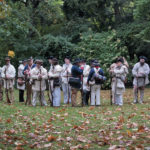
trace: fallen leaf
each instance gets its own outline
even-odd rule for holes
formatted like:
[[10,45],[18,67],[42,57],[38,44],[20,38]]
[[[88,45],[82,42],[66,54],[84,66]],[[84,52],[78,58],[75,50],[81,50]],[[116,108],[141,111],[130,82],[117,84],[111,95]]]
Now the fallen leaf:
[[49,143],[50,142],[57,140],[56,139],[58,138],[56,137],[55,137],[51,135],[50,136],[49,135],[47,139]]
[[50,142],[49,144],[45,144],[44,147],[45,148],[51,147],[52,145]]

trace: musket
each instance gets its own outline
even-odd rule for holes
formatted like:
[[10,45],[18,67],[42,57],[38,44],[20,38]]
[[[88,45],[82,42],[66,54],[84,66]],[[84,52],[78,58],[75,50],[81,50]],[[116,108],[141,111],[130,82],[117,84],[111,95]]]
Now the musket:
[[50,80],[48,75],[48,100],[50,103],[51,105],[52,101],[50,97],[50,92],[49,94],[50,90],[50,84],[49,86]]
[[[25,86],[26,92],[27,92],[28,88],[27,90],[27,84],[30,84],[26,82],[30,82],[28,80],[28,76],[25,72]],[[28,101],[28,95],[25,102],[25,105],[27,105]],[[29,70],[29,69],[28,68],[28,70]],[[26,94],[27,94],[27,93],[26,93]]]
[[[139,87],[138,81],[138,77],[136,77],[137,81],[137,92],[136,90],[137,94],[137,101],[138,99],[138,85]],[[137,69],[137,73],[138,75],[138,71]]]
[[116,103],[116,97],[117,85],[117,77],[115,77],[115,86],[114,99],[114,103]]
[[[42,81],[42,78],[40,78],[40,103],[42,107],[42,83],[41,85]],[[40,68],[40,76],[41,74],[41,66]]]
[[81,75],[81,80],[82,84],[81,91],[81,96],[82,104],[82,108],[84,106],[83,97],[83,75]]
[[[112,99],[113,98],[112,91],[112,87],[111,85],[110,92],[110,104],[112,105],[113,104]],[[112,76],[110,76],[110,80],[111,79],[110,81],[112,85]]]
[[[51,82],[49,82],[50,86],[49,84],[51,95],[51,107],[53,107],[53,93],[51,85]],[[50,79],[49,78],[49,80],[50,80]]]
[[67,78],[68,88],[67,86],[68,90],[68,99],[67,104],[69,104],[70,95],[69,82],[69,77],[68,79],[69,75],[67,70]]
[[88,105],[91,105],[91,85],[89,85],[90,87],[90,104]]
[[6,75],[7,67],[5,70],[5,79],[6,87],[6,91],[7,103],[11,103],[11,102],[9,98],[8,92],[7,81]]

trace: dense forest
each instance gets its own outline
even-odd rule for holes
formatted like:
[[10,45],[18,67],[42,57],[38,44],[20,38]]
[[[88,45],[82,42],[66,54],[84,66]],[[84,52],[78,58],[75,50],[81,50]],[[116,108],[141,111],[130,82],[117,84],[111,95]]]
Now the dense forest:
[[150,8],[150,0],[85,0],[0,0],[0,45],[1,61],[8,53],[8,51],[15,51],[15,56],[12,61],[17,65],[17,61],[31,56],[35,57],[41,57],[45,62],[45,66],[47,63],[47,57],[51,55],[55,56],[62,62],[66,54],[73,58],[77,57],[86,58],[88,61],[92,59],[98,59],[106,72],[112,62],[119,56],[125,56],[127,59],[131,67],[137,60],[138,56],[145,55],[150,59]]

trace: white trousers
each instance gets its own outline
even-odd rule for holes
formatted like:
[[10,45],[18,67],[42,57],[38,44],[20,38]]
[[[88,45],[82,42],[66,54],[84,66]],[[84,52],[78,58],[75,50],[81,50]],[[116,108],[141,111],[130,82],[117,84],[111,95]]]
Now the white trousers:
[[123,105],[123,98],[122,94],[116,94],[115,97],[115,104],[121,106]]
[[54,88],[52,93],[53,95],[53,106],[57,106],[55,107],[60,106],[61,98],[61,91],[59,86]]
[[41,98],[40,96],[40,92],[38,91],[33,91],[33,95],[32,104],[34,106],[36,106],[37,100],[38,98],[40,102],[41,99],[42,104],[45,106],[47,106],[47,103],[44,96],[44,91],[41,92]]
[[[64,95],[64,103],[66,104],[68,102],[68,96],[69,96],[69,103],[71,103],[71,88],[69,84],[69,92],[68,92],[68,84],[64,83],[62,84],[63,95]],[[69,94],[68,93],[69,93]]]
[[100,105],[100,90],[101,86],[99,85],[94,85],[92,86],[91,87],[91,105],[95,105],[95,98],[96,100],[96,105]]

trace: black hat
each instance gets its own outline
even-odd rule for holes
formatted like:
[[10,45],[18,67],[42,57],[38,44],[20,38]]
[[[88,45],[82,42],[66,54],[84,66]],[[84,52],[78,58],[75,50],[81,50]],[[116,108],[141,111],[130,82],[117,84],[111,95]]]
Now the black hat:
[[57,58],[53,58],[52,61],[54,62],[58,62],[58,59]]
[[119,58],[116,60],[116,64],[118,62],[124,63],[124,62],[123,58]]
[[144,56],[140,56],[139,59],[144,59],[146,62],[147,60],[148,59]]
[[63,59],[67,59],[71,60],[72,59],[68,56],[64,56],[66,57]]
[[25,60],[22,60],[22,63],[27,62],[27,59],[23,59]]
[[37,63],[42,64],[43,62],[44,61],[40,59],[36,59],[35,63]]
[[81,59],[81,62],[85,63],[87,61],[85,59]]
[[94,67],[95,66],[100,66],[99,62],[96,60],[93,62]]
[[52,60],[54,57],[52,56],[50,56],[47,58]]
[[32,55],[31,57],[28,57],[30,58],[26,61],[34,60],[33,59]]
[[74,64],[80,63],[82,61],[78,58],[74,60]]
[[10,61],[10,57],[6,56],[8,57],[5,57],[5,61]]

